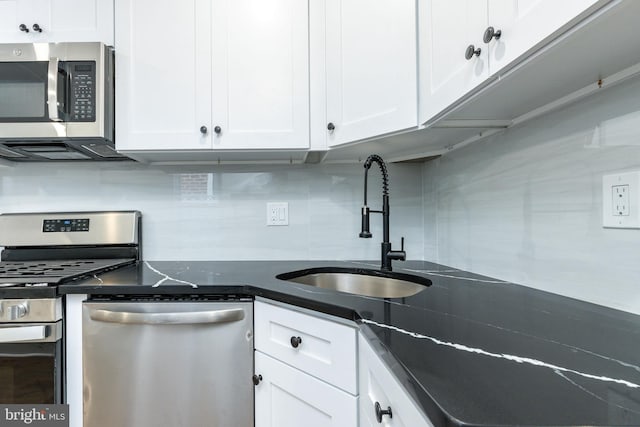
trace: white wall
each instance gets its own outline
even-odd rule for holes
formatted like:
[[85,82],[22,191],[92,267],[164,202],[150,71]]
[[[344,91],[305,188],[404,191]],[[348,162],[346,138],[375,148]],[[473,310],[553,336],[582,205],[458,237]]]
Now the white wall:
[[[373,239],[358,239],[363,191],[364,169],[361,164],[326,166],[322,165],[263,167],[166,167],[161,169],[134,163],[102,163],[25,163],[0,168],[0,213],[19,212],[137,209],[143,212],[143,243],[144,257],[149,260],[232,260],[321,259],[379,259],[379,244],[382,238],[380,215],[372,216]],[[400,236],[405,236],[408,255],[412,259],[423,259],[421,165],[393,165],[389,168],[392,214],[391,234],[395,244],[399,245]],[[266,204],[268,200],[289,202],[290,225],[286,227],[266,227]],[[370,172],[370,205],[375,208],[381,201],[378,168]]]
[[602,176],[613,172],[640,170],[640,78],[611,88],[571,106],[459,150],[424,165],[425,259],[545,290],[640,314],[640,230],[602,229]]

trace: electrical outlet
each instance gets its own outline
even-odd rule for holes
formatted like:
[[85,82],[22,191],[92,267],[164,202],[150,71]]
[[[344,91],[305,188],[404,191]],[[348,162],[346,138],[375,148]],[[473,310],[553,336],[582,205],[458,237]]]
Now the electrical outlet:
[[629,187],[628,183],[623,185],[616,185],[612,187],[612,212],[614,216],[629,216]]
[[288,202],[268,202],[267,205],[267,226],[289,226]]
[[610,228],[640,228],[640,204],[639,200],[640,192],[640,172],[635,172],[623,173],[603,176],[603,227]]

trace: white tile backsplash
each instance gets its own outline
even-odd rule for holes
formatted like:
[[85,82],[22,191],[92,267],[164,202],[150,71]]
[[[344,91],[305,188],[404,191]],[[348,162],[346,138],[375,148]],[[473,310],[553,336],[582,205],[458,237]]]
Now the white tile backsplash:
[[[153,167],[136,163],[23,163],[0,169],[0,212],[20,212],[137,209],[143,212],[143,256],[149,260],[269,260],[292,259],[380,259],[381,219],[378,214],[372,217],[373,239],[358,239],[363,191],[364,170],[361,164],[342,165],[199,167]],[[400,236],[405,236],[408,255],[412,259],[423,259],[421,165],[391,165],[389,169],[392,213],[391,233],[395,243],[399,246]],[[290,226],[268,227],[266,223],[266,203],[272,201],[289,202]],[[376,184],[380,178],[378,170],[370,172],[370,205],[381,204],[381,187]]]
[[[640,80],[635,79],[551,114],[519,126],[425,164],[390,165],[391,235],[395,248],[403,235],[409,259],[424,259],[640,314],[640,230],[602,229],[602,175],[640,169]],[[373,239],[358,239],[364,175],[362,165],[242,166],[174,166],[156,167],[130,162],[122,163],[26,163],[0,168],[0,212],[14,212],[137,209],[143,212],[144,253],[147,260],[186,260],[379,259],[381,232],[381,216],[372,215]],[[266,227],[266,202],[289,202],[289,227]],[[370,174],[370,207],[376,210],[380,202],[379,172],[374,167]]]
[[548,115],[451,153],[435,161],[426,163],[424,170],[425,259],[632,312],[640,313],[640,230],[603,229],[602,224],[602,175],[621,171],[640,170],[640,79],[635,79]]

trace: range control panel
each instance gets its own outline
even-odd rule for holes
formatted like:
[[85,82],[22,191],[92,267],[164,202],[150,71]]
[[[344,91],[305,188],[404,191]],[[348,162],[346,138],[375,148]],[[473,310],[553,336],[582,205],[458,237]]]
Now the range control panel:
[[43,232],[89,232],[89,221],[88,217],[83,219],[45,219],[43,222]]
[[71,121],[78,122],[92,122],[96,120],[96,67],[95,62],[71,62],[69,67],[70,77],[70,109]]

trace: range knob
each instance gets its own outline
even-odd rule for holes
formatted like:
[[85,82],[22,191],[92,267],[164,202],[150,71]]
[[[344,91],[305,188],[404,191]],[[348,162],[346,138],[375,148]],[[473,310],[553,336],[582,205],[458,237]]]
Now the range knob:
[[10,320],[17,320],[24,317],[28,314],[29,309],[28,304],[27,302],[23,302],[15,305],[10,306],[9,313]]

